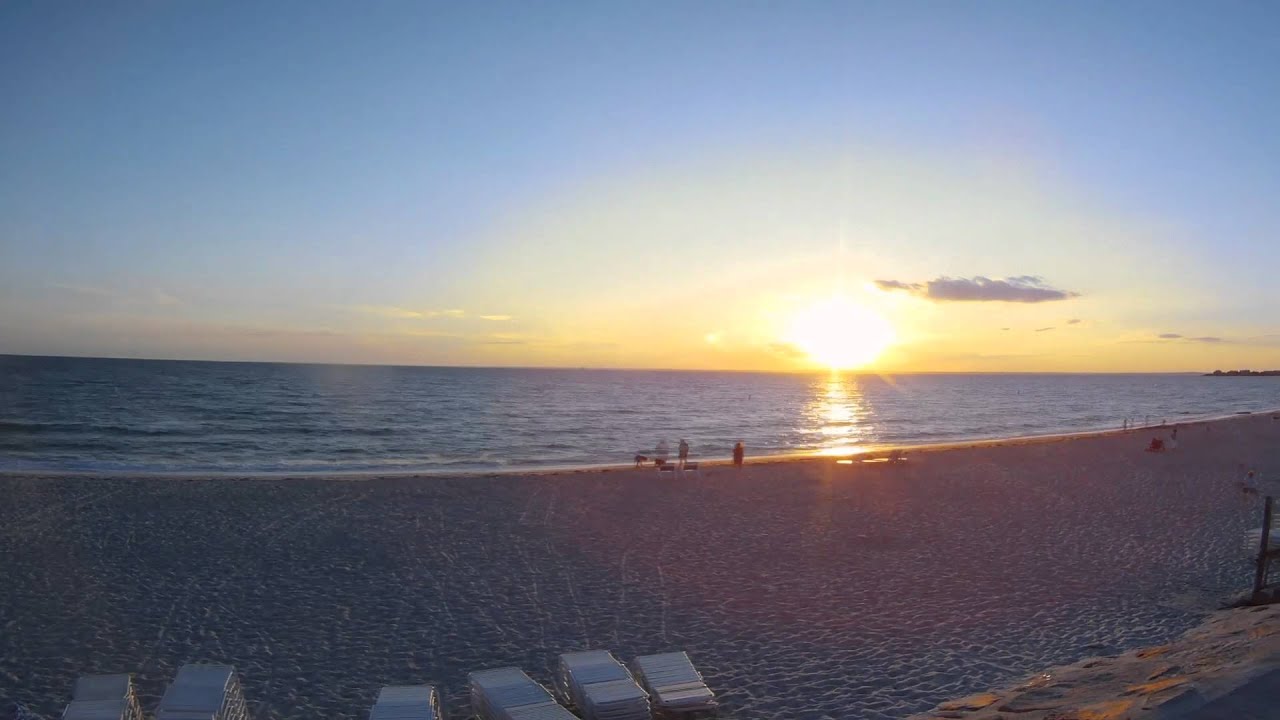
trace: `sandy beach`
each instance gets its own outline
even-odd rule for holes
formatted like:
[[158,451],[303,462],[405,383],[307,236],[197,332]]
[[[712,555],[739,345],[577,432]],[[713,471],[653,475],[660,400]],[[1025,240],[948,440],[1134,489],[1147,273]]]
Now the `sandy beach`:
[[825,458],[708,468],[696,479],[659,479],[652,470],[615,470],[522,476],[350,478],[169,478],[8,476],[0,482],[0,699],[24,703],[45,716],[57,716],[77,674],[132,671],[149,709],[180,664],[197,659],[233,663],[241,673],[255,718],[363,717],[381,685],[429,680],[443,683],[453,712],[464,717],[467,671],[514,663],[546,683],[557,652],[606,647],[622,658],[671,649],[687,649],[733,718],[901,718],[1049,667],[1170,641],[1196,626],[1252,580],[1240,534],[1259,523],[1260,502],[1237,489],[1242,463],[1270,478],[1280,475],[1280,423],[1269,413],[1181,426],[1177,450],[1160,454],[1142,451],[1156,430],[912,452],[903,464],[840,464]]

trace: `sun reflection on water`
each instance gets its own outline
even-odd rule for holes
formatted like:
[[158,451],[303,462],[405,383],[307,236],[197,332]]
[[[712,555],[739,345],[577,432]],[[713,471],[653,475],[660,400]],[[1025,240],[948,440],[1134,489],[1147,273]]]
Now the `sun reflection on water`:
[[833,373],[815,379],[812,386],[811,399],[805,410],[806,430],[811,435],[818,454],[829,456],[847,456],[858,452],[866,440],[873,436],[873,414],[860,389],[858,376]]

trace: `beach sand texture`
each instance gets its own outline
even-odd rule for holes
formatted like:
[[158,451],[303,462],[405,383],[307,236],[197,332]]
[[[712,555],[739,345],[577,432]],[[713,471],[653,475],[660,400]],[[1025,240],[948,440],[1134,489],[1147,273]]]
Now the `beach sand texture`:
[[235,664],[256,718],[363,717],[382,684],[443,683],[452,712],[465,709],[467,671],[515,664],[547,684],[558,652],[607,647],[622,659],[672,649],[687,649],[732,718],[899,718],[1048,666],[1168,641],[1198,624],[1224,597],[1247,588],[1252,576],[1239,538],[1259,521],[1260,502],[1236,488],[1242,461],[1273,477],[1280,469],[1280,424],[1268,414],[1183,426],[1177,451],[1158,455],[1141,450],[1155,431],[916,453],[905,464],[838,465],[830,459],[705,468],[701,480],[658,479],[652,469],[518,477],[323,479],[0,478],[0,696],[56,717],[78,674],[134,671],[144,707],[151,708],[179,665],[200,660]]

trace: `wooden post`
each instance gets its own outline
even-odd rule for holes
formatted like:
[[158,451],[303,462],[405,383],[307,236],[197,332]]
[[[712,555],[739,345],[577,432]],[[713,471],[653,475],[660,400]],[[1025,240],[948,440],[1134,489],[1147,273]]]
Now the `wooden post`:
[[1257,560],[1257,564],[1254,587],[1254,598],[1260,595],[1266,583],[1266,578],[1269,560],[1270,536],[1272,522],[1273,498],[1269,494],[1265,499],[1263,524],[1261,534],[1259,554]]

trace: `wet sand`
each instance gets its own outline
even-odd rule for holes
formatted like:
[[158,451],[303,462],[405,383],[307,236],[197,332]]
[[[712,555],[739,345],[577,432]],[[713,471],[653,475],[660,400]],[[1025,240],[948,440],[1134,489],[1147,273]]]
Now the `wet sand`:
[[1173,453],[1142,452],[1155,430],[911,452],[907,463],[842,465],[828,459],[708,467],[698,479],[659,479],[652,469],[455,478],[246,478],[0,477],[0,696],[56,717],[77,674],[133,671],[148,710],[180,663],[202,660],[236,664],[256,718],[363,717],[381,685],[431,680],[443,683],[453,712],[464,714],[467,671],[515,663],[546,683],[557,652],[609,648],[622,658],[670,649],[687,649],[734,718],[900,718],[1054,665],[1169,641],[1195,626],[1253,577],[1239,537],[1258,523],[1260,502],[1238,490],[1240,462],[1280,478],[1280,422],[1265,414],[1183,426]]

